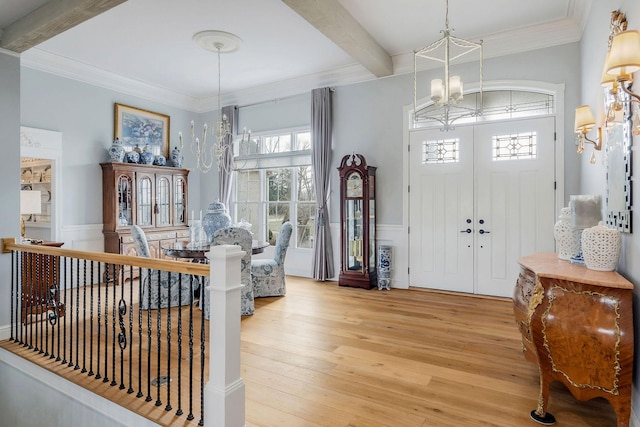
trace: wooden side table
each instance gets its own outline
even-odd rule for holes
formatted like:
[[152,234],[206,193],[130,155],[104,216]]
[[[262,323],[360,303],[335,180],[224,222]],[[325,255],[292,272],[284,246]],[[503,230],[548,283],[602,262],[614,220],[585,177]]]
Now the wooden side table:
[[524,356],[530,361],[538,365],[540,374],[540,391],[537,408],[530,414],[534,420],[547,425],[553,424],[555,418],[547,412],[550,384],[554,381],[561,381],[578,400],[587,400],[600,396],[609,401],[616,413],[618,427],[628,427],[630,415],[634,349],[633,301],[633,284],[614,271],[606,272],[595,271],[558,259],[556,254],[540,253],[524,257],[519,260],[521,271],[514,290],[513,300],[516,322],[522,335]]
[[[60,304],[60,290],[59,286],[60,280],[60,258],[56,256],[23,252],[22,255],[22,268],[21,272],[22,284],[22,320],[25,324],[30,317],[51,311],[58,317],[64,316],[64,304]],[[61,242],[44,241],[31,244],[38,245],[56,247],[60,247],[65,243]]]

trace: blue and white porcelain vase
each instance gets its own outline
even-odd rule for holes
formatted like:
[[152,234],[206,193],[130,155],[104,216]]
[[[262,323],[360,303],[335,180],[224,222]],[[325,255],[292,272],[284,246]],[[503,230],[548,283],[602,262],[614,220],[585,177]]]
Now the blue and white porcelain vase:
[[177,167],[182,167],[184,159],[184,157],[181,152],[181,149],[176,146],[172,151],[171,149],[170,158],[172,166]]
[[231,217],[227,214],[225,205],[221,202],[217,201],[208,205],[208,213],[202,218],[202,227],[206,234],[208,243],[211,244],[213,241],[213,234],[219,229],[226,228],[231,225]]
[[391,275],[392,259],[392,247],[388,245],[380,245],[378,248],[378,266],[377,279],[378,289],[381,290],[385,289],[390,290]]
[[162,155],[157,155],[154,157],[153,164],[153,165],[160,166],[165,166],[166,164],[166,158]]
[[143,148],[142,152],[140,155],[140,161],[139,159],[140,164],[148,165],[152,165],[154,161],[154,157],[155,157],[150,146],[146,144]]
[[126,152],[125,158],[127,163],[139,163],[140,155],[137,151],[133,150],[132,151]]
[[111,146],[108,151],[109,153],[110,162],[123,162],[125,155],[125,150],[119,138],[116,138],[113,142]]

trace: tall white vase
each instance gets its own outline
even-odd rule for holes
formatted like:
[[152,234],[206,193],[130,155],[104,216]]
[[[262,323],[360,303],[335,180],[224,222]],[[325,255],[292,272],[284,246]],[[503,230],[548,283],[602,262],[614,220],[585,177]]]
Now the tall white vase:
[[571,208],[565,207],[561,209],[559,219],[554,226],[554,237],[556,241],[557,250],[559,259],[568,260],[580,253],[581,249],[581,238],[582,230],[573,228],[571,225]]

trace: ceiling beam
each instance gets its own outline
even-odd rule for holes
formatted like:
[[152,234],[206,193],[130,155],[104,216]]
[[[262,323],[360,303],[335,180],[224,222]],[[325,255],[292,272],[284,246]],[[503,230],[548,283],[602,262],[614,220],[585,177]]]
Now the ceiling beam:
[[15,52],[20,53],[45,41],[128,0],[51,0],[37,9],[3,29],[0,41],[0,48]]
[[337,0],[281,0],[288,6],[310,23],[334,43],[341,48],[377,77],[383,77],[393,74],[393,67],[392,58],[376,40],[369,34]]

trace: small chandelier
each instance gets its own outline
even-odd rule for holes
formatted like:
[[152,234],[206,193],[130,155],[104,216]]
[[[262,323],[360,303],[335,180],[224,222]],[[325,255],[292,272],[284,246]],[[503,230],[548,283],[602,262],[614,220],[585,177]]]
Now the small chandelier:
[[[445,30],[441,30],[443,37],[435,42],[421,49],[414,51],[414,111],[413,115],[414,127],[420,123],[435,121],[442,124],[442,131],[452,130],[454,122],[465,117],[473,117],[481,115],[482,101],[482,41],[476,42],[456,37],[451,34],[455,30],[449,28],[449,15],[448,0],[446,0]],[[463,83],[459,75],[450,75],[450,64],[463,56],[475,51],[479,51],[479,99],[477,105],[463,105]],[[418,81],[417,77],[418,69],[418,63],[421,58],[444,64],[444,78],[438,78],[431,80],[431,91],[430,95],[432,103],[426,106],[418,108],[417,101]]]
[[[238,49],[241,39],[235,35],[227,32],[208,30],[196,33],[192,39],[203,49],[216,52],[218,61],[218,89],[217,100],[218,116],[215,124],[210,131],[215,140],[213,144],[207,144],[207,135],[209,128],[206,122],[203,127],[201,138],[195,136],[195,123],[191,120],[191,150],[196,162],[196,168],[206,174],[212,167],[215,160],[218,170],[229,174],[235,169],[233,161],[234,157],[234,144],[232,138],[233,131],[227,115],[222,113],[221,102],[221,53],[233,52]],[[244,132],[241,142],[245,139],[248,133]]]

